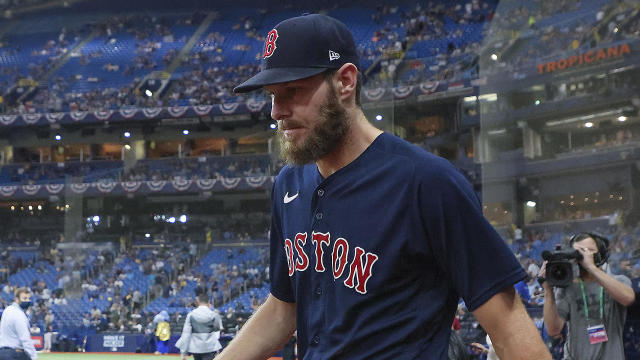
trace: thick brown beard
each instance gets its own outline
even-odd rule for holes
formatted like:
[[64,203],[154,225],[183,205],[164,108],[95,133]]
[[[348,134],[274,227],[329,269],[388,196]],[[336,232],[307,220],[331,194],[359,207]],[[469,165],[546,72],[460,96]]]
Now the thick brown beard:
[[350,128],[351,124],[345,109],[341,106],[335,90],[330,83],[329,88],[325,101],[320,107],[319,116],[321,121],[311,129],[301,146],[296,146],[292,141],[286,138],[281,130],[278,131],[281,142],[280,154],[282,159],[290,165],[302,165],[314,162],[336,149],[343,141]]

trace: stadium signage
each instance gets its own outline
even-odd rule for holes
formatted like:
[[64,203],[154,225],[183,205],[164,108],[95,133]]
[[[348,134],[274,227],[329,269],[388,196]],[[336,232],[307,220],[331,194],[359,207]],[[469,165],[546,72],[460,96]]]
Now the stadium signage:
[[616,45],[596,50],[591,50],[584,53],[580,53],[566,58],[537,65],[538,73],[541,74],[549,73],[566,70],[574,67],[594,64],[605,60],[620,58],[631,53],[630,44],[624,43],[622,44]]
[[125,345],[125,336],[123,335],[104,335],[103,340],[103,347],[106,348],[113,348],[124,347]]

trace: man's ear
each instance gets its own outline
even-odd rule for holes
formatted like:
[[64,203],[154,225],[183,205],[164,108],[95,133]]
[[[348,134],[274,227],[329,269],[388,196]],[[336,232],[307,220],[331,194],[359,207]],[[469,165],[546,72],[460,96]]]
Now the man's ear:
[[358,70],[356,66],[351,63],[345,63],[341,68],[337,70],[335,75],[334,80],[337,84],[337,94],[342,103],[355,104],[356,89],[357,85],[358,77]]

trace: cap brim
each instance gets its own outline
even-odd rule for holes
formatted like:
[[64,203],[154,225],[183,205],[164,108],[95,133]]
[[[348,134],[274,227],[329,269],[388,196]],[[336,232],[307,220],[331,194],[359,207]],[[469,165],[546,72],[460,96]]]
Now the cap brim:
[[281,83],[298,80],[310,77],[324,72],[328,68],[297,68],[275,68],[262,70],[254,76],[233,89],[234,93],[243,93],[259,89],[266,85]]

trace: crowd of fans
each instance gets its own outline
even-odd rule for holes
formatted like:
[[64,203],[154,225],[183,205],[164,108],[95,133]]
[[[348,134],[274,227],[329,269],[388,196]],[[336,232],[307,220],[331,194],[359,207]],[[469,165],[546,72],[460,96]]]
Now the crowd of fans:
[[[155,299],[169,299],[166,303],[171,308],[181,308],[170,313],[174,323],[178,323],[195,303],[195,297],[189,293],[185,296],[180,296],[185,287],[192,289],[196,286],[206,289],[217,308],[253,288],[263,287],[268,279],[268,253],[265,248],[258,252],[258,256],[237,265],[229,266],[224,263],[203,263],[202,254],[211,249],[211,243],[205,242],[196,243],[188,237],[182,242],[164,242],[160,236],[150,243],[124,242],[107,250],[94,250],[79,252],[71,250],[59,250],[55,241],[46,242],[46,246],[38,241],[21,243],[22,247],[29,247],[35,256],[28,260],[13,262],[15,257],[5,250],[0,255],[0,266],[9,275],[0,281],[0,312],[12,302],[13,291],[18,287],[6,279],[21,270],[31,268],[41,275],[56,269],[56,287],[50,288],[42,278],[35,277],[30,285],[36,301],[28,313],[39,332],[43,333],[52,327],[54,331],[89,333],[99,331],[143,333],[149,329],[155,313],[143,307]],[[240,302],[225,314],[226,329],[236,329],[263,300],[252,295],[251,305],[248,309]],[[227,250],[212,250],[226,253],[225,259],[231,261],[234,255],[242,255],[245,250]],[[222,233],[235,238],[234,232],[229,228]],[[71,313],[75,318],[70,318],[63,313]],[[140,281],[144,282],[147,286],[140,286]],[[57,318],[56,314],[63,314],[62,318]],[[193,267],[199,264],[200,271]]]
[[277,174],[276,170],[270,160],[264,156],[250,156],[210,157],[199,157],[170,158],[159,160],[150,159],[138,161],[133,167],[125,167],[121,161],[94,161],[70,162],[62,164],[54,163],[30,163],[5,166],[0,173],[0,183],[7,184],[27,184],[64,183],[69,178],[85,182],[108,181],[151,181],[168,180],[168,181],[189,179],[193,180],[247,177],[271,175]]
[[[591,6],[589,4],[571,0],[559,1],[532,1],[516,6],[511,6],[496,12],[491,28],[485,35],[486,43],[489,47],[511,43],[518,39],[527,39],[514,54],[494,62],[488,62],[487,71],[492,72],[505,71],[516,74],[526,66],[533,67],[543,59],[568,51],[586,50],[604,43],[636,38],[640,31],[637,19],[639,15],[638,11],[631,3],[623,1],[615,2],[602,1],[598,9],[582,9],[581,6]],[[550,23],[544,21],[559,14],[565,14],[565,20]]]
[[[79,91],[72,88],[78,80],[75,76],[70,78],[55,75],[49,79],[49,86],[38,90],[14,107],[8,109],[7,113],[48,112],[115,109],[128,106],[146,107],[186,105],[214,104],[237,99],[230,91],[233,87],[257,71],[258,61],[241,64],[225,64],[225,53],[229,51],[251,51],[251,44],[225,44],[225,34],[215,31],[207,34],[196,45],[190,53],[180,60],[181,69],[168,86],[168,90],[158,96],[150,97],[136,90],[140,80],[137,76],[130,83],[116,87],[106,85],[97,90]],[[136,44],[135,56],[126,63],[108,63],[103,66],[103,70],[128,77],[138,74],[167,68],[177,56],[179,50],[171,49],[158,58],[153,55],[170,42],[186,43],[186,37],[176,39],[171,28],[178,24],[195,27],[205,18],[202,13],[197,12],[189,16],[176,19],[165,16],[137,15],[125,15],[111,16],[104,20],[78,29],[62,29],[57,39],[47,41],[43,48],[32,51],[45,59],[31,62],[31,74],[21,74],[19,67],[3,67],[3,72],[13,78],[5,81],[8,89],[24,76],[37,81],[80,39],[91,33],[105,40],[105,47],[117,47],[119,38],[124,34],[134,36]],[[454,39],[462,35],[461,29],[449,32],[444,29],[445,18],[456,24],[481,23],[490,19],[491,8],[496,6],[489,1],[473,0],[467,4],[448,5],[442,4],[404,8],[388,5],[378,5],[371,18],[379,27],[370,34],[372,46],[360,45],[361,59],[371,62],[380,57],[406,50],[408,42],[447,38]],[[247,17],[238,21],[230,30],[244,30],[248,39],[263,40],[264,34],[258,34],[256,27],[259,20]],[[452,45],[443,60],[455,61],[457,55],[477,49],[477,45],[458,47]],[[101,50],[78,54],[79,65],[85,66],[94,60],[105,56]],[[86,73],[81,79],[101,83],[103,78]],[[8,52],[16,51],[20,48],[10,44],[1,51]],[[423,80],[412,78],[413,82]],[[451,76],[441,76],[442,80]],[[371,76],[373,82],[377,76]],[[390,15],[393,20],[386,20]]]
[[[37,300],[29,312],[35,324],[34,331],[71,331],[71,325],[59,318],[60,310],[81,298],[85,307],[72,321],[76,331],[84,334],[101,331],[153,335],[151,325],[158,310],[147,306],[159,298],[168,311],[172,328],[179,329],[187,311],[195,305],[194,288],[205,289],[210,295],[212,303],[216,308],[222,308],[224,332],[231,334],[238,330],[250,315],[265,299],[253,290],[268,287],[268,248],[229,248],[212,250],[224,255],[213,262],[205,255],[211,249],[209,240],[196,242],[187,237],[180,241],[165,242],[161,235],[145,243],[140,240],[123,241],[109,250],[74,253],[56,248],[57,241],[35,239],[27,241],[12,233],[5,241],[38,248],[39,256],[10,266],[7,273],[12,274],[24,268],[32,268],[41,273],[47,272],[50,266],[57,271],[56,286],[51,289],[43,279],[35,279],[30,285]],[[572,230],[566,227],[562,233],[545,230],[522,230],[515,227],[505,235],[505,239],[530,277],[515,287],[519,293],[545,340],[556,354],[561,353],[561,342],[546,335],[541,318],[541,310],[544,299],[542,290],[536,279],[542,260],[541,251],[565,242]],[[640,242],[640,226],[627,226],[615,221],[604,228],[593,229],[611,238],[609,263],[613,273],[626,275],[636,284],[640,279],[640,263],[637,259]],[[242,232],[248,221],[245,217],[223,218],[211,226],[218,229],[214,236],[221,241],[248,240],[253,236]],[[462,305],[459,309],[457,329],[466,343],[477,342],[483,343],[484,334],[473,317]],[[0,288],[0,310],[8,305],[14,285],[5,280]],[[640,345],[630,338],[625,343],[629,351],[640,352]],[[237,262],[233,257],[242,257],[245,251],[257,251],[258,256]],[[0,263],[5,264],[16,260],[6,250],[0,256]],[[251,294],[248,301],[233,301],[244,294]],[[136,283],[138,276],[148,285],[143,288]],[[637,324],[632,322],[628,331],[636,331]]]
[[[491,72],[508,70],[514,74],[524,66],[532,66],[541,58],[560,51],[580,49],[637,35],[640,31],[637,10],[626,2],[605,2],[592,13],[582,11],[580,2],[565,0],[551,2],[535,1],[519,5],[497,5],[492,1],[474,0],[467,3],[418,5],[407,8],[391,5],[378,5],[372,15],[372,21],[378,26],[371,34],[371,45],[364,43],[358,44],[362,61],[368,64],[382,58],[384,64],[367,77],[368,86],[378,87],[393,81],[394,85],[409,85],[430,81],[458,81],[465,77],[478,76],[476,57],[483,47],[512,43],[516,39],[527,39],[514,55],[489,62],[486,70]],[[205,35],[187,55],[180,60],[180,67],[163,92],[150,97],[136,89],[141,79],[138,75],[125,85],[111,86],[106,84],[98,89],[79,91],[72,88],[78,79],[54,75],[49,80],[49,86],[38,90],[15,106],[8,109],[9,113],[47,112],[116,109],[129,106],[144,107],[214,104],[244,100],[232,94],[231,89],[257,71],[258,61],[249,61],[243,64],[230,64],[225,62],[227,51],[252,51],[250,44],[229,44],[224,33],[213,31]],[[38,80],[80,39],[92,32],[103,38],[106,46],[117,46],[117,39],[124,34],[134,36],[136,43],[135,56],[126,63],[108,63],[103,66],[107,71],[127,77],[167,68],[177,57],[179,51],[173,47],[159,58],[153,55],[170,42],[186,43],[186,35],[177,40],[171,28],[177,25],[196,26],[204,20],[204,14],[197,12],[191,15],[177,18],[146,15],[120,15],[77,29],[62,28],[57,38],[46,40],[42,48],[33,50],[34,61],[27,65],[28,73],[16,66],[2,66],[0,80],[8,90],[21,78]],[[433,59],[438,65],[435,71],[428,62],[411,67],[401,67],[397,55],[409,50],[412,44],[448,38],[449,44],[445,49],[434,45],[426,59]],[[484,46],[477,40],[457,42],[464,34],[461,26],[468,24],[489,24]],[[244,30],[248,39],[263,39],[256,29],[259,20],[247,17],[238,21],[230,30]],[[80,64],[85,65],[105,55],[98,51],[80,54]],[[548,17],[566,14],[568,20],[541,26]],[[0,51],[8,54],[20,50],[9,41]],[[98,83],[104,79],[89,76]]]
[[[217,104],[228,102],[236,98],[232,91],[242,80],[248,78],[259,71],[258,65],[250,64],[235,66],[219,66],[207,67],[202,64],[197,64],[200,66],[194,66],[194,70],[184,73],[181,78],[173,82],[172,87],[168,90],[167,105],[171,106],[186,105],[192,105],[190,106]],[[210,59],[206,55],[201,54],[198,60],[204,62]]]

